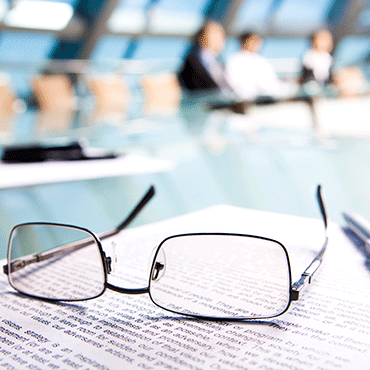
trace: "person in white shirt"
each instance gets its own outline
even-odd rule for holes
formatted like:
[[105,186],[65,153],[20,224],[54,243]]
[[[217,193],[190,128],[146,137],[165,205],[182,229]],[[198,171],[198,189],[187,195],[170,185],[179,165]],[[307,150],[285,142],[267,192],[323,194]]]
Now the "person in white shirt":
[[327,84],[333,82],[332,71],[333,58],[331,54],[333,43],[333,39],[331,34],[326,28],[318,31],[313,35],[311,37],[311,48],[303,55],[301,77],[300,82],[303,84],[309,82],[314,81],[321,85]]
[[279,94],[280,82],[275,71],[266,58],[258,54],[262,44],[262,39],[258,34],[247,32],[240,35],[239,40],[243,49],[229,57],[226,64],[226,75],[229,84],[238,98],[245,100],[253,100],[260,96],[273,96]]

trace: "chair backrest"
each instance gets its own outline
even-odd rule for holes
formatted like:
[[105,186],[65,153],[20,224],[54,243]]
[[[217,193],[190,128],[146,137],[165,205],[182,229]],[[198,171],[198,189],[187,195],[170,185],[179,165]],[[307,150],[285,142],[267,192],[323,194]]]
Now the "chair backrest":
[[57,115],[54,110],[41,110],[37,112],[36,120],[34,128],[34,133],[37,135],[42,135],[60,133],[66,132],[67,136],[72,127],[75,118],[78,113],[73,110],[59,110]]
[[162,74],[148,75],[142,78],[141,83],[144,94],[145,104],[144,108],[147,113],[160,112],[170,111],[178,107],[179,103],[180,103],[182,94],[180,85],[176,75],[172,73],[160,73]]
[[334,77],[334,81],[336,84],[339,91],[340,97],[352,97],[363,94],[365,87],[367,91],[367,83],[366,78],[364,74],[360,68],[356,66],[350,66],[352,67],[347,67],[340,70],[336,73]]
[[71,82],[67,75],[56,74],[54,75],[41,75],[35,76],[32,80],[32,88],[41,110],[47,111],[52,110],[72,110],[77,108],[77,99]]
[[96,107],[100,112],[109,111],[119,112],[123,112],[127,110],[130,97],[130,93],[128,88],[122,76],[118,74],[107,74],[102,76],[90,77],[88,80],[88,85],[95,99],[95,103]]
[[4,75],[0,74],[0,115],[4,115],[16,113],[17,109],[17,97],[12,88],[10,84],[10,82],[8,76],[4,74]]

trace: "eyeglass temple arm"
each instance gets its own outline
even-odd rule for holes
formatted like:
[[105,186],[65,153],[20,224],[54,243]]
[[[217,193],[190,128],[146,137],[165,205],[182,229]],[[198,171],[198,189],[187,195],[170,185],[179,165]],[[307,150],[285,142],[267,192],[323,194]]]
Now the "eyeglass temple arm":
[[321,213],[324,222],[325,230],[325,240],[323,246],[317,255],[306,269],[302,274],[300,279],[292,285],[291,292],[291,300],[295,301],[299,299],[299,294],[303,287],[311,283],[312,278],[314,274],[320,266],[322,262],[323,256],[325,252],[328,241],[327,230],[328,225],[326,212],[324,204],[321,193],[321,187],[320,184],[317,188],[317,198]]
[[[52,251],[38,254],[30,256],[30,258],[25,258],[21,260],[17,260],[10,263],[11,272],[18,270],[30,264],[43,261],[55,257],[65,255],[89,245],[91,245],[91,241],[86,242],[82,242],[74,243],[67,247],[64,246]],[[138,214],[154,195],[156,191],[152,185],[147,192],[140,201],[122,223],[112,230],[102,233],[98,235],[101,241],[118,233],[130,224]],[[4,265],[3,270],[4,274],[8,275],[9,272],[8,265]]]
[[[80,249],[81,249],[92,244],[91,240],[87,240],[84,242],[79,241],[66,246],[61,246],[52,250],[47,252],[39,253],[16,260],[10,263],[10,272],[13,272],[23,268],[28,265],[31,264],[44,261],[52,258],[61,257]],[[4,265],[3,270],[4,274],[9,275],[9,270],[8,265]]]
[[124,220],[124,221],[115,228],[111,230],[100,233],[98,236],[101,240],[103,240],[109,237],[113,236],[117,234],[128,226],[136,217],[155,194],[155,190],[154,186],[151,186],[146,193],[142,198],[140,201],[131,212]]

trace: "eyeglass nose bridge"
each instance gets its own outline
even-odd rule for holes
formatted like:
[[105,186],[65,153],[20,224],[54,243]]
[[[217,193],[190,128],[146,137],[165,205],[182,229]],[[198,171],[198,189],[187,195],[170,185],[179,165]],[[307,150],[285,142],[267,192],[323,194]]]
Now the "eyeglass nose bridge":
[[[152,261],[149,272],[149,276],[151,281],[158,281],[164,276],[166,268],[166,259],[165,254],[162,248],[155,246],[152,251],[150,260]],[[105,286],[107,289],[126,294],[140,294],[149,293],[149,286],[142,288],[125,288],[116,286],[107,282],[106,281]],[[116,259],[116,255],[114,254],[113,258],[104,256],[104,262],[107,268],[107,274],[114,272],[114,267]]]

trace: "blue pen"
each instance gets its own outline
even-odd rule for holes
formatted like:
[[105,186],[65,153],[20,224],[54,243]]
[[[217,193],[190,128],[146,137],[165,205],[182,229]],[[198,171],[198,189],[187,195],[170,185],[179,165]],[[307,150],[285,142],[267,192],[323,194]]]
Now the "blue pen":
[[363,217],[359,215],[352,212],[347,212],[342,214],[344,218],[347,223],[348,228],[353,232],[364,242],[365,250],[368,255],[370,255],[370,222],[368,221]]

